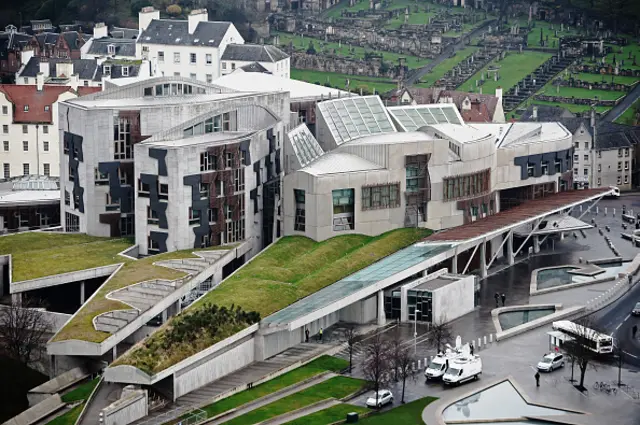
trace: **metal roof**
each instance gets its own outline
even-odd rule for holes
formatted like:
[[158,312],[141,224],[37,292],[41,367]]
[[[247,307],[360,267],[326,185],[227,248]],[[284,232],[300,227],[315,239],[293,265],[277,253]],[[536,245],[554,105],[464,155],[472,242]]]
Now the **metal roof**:
[[443,124],[452,124],[463,125],[463,120],[454,104],[430,104],[428,105],[402,106],[388,107],[389,114],[397,121],[404,131],[414,131],[426,125]]
[[271,45],[236,44],[231,44],[226,47],[220,60],[231,60],[251,62],[277,62],[285,59],[290,56],[276,47]]

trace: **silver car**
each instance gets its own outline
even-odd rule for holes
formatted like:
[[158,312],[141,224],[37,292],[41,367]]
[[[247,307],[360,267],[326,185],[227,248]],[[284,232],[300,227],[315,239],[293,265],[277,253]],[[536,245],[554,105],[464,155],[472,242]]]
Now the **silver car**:
[[550,372],[561,367],[564,367],[565,363],[564,356],[559,353],[550,353],[545,355],[542,359],[537,365],[538,370],[546,372]]

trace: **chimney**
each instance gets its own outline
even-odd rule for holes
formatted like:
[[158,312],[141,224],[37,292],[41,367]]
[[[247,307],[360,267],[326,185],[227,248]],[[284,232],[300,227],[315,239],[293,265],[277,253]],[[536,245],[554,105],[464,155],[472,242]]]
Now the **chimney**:
[[160,19],[160,12],[154,9],[152,5],[141,9],[139,13],[139,32],[146,30],[152,20],[156,20]]
[[44,80],[45,76],[42,72],[39,72],[36,77],[37,92],[38,91],[40,92],[43,91],[44,84]]
[[533,106],[533,111],[532,116],[533,120],[537,121],[538,117],[538,110],[537,106]]
[[108,28],[104,22],[98,22],[100,23],[96,23],[93,29],[93,38],[95,39],[99,39],[108,37]]
[[501,86],[499,86],[496,88],[496,92],[495,95],[498,99],[500,103],[501,104],[502,104],[503,90]]
[[22,65],[26,65],[33,56],[34,58],[34,51],[31,49],[26,49],[21,52],[21,63]]
[[56,65],[56,77],[62,77],[69,78],[74,74],[73,69],[74,67],[72,61],[67,61],[69,62],[58,62]]
[[45,76],[49,77],[50,75],[50,65],[49,58],[43,57],[40,58],[39,67],[39,72],[43,73]]
[[70,85],[73,90],[76,91],[78,90],[79,82],[79,74],[76,73],[72,75],[70,81]]
[[208,13],[206,9],[195,9],[191,11],[188,17],[188,30],[189,34],[193,34],[195,31],[199,22],[204,22],[208,21]]

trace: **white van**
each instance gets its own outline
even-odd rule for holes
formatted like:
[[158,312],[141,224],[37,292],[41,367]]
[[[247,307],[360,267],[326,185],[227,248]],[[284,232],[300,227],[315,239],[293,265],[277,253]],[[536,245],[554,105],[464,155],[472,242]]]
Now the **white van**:
[[475,355],[467,355],[469,356],[460,357],[450,362],[450,365],[443,377],[443,383],[453,385],[462,383],[474,379],[478,379],[482,371],[482,362],[479,356]]
[[434,380],[442,378],[451,362],[462,355],[458,352],[447,349],[445,353],[440,353],[432,359],[431,363],[427,367],[424,373],[426,380]]

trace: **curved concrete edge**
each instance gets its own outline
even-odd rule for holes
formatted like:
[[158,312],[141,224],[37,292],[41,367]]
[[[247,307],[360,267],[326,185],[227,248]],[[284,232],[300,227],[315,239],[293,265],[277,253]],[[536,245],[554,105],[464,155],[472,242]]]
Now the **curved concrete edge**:
[[122,263],[108,265],[70,272],[47,276],[28,280],[12,282],[9,288],[11,293],[19,293],[49,287],[61,285],[68,283],[112,275],[118,270]]
[[99,381],[87,399],[78,417],[73,425],[77,425],[81,423],[82,420],[85,415],[88,408],[90,404],[93,400],[99,388],[103,383],[104,378],[102,376]]
[[[131,309],[122,309],[112,310],[98,314],[92,318],[92,325],[96,331],[99,331],[97,327],[97,321],[99,317],[118,311],[130,311],[134,310],[140,314],[140,310],[134,307],[129,308]],[[130,305],[122,301],[116,299],[114,300],[122,302],[125,304]],[[107,298],[110,299],[112,298]]]
[[445,422],[443,414],[446,409],[454,403],[507,381],[510,383],[527,404],[554,409],[564,410],[571,413],[588,415],[591,413],[570,408],[550,405],[533,401],[524,391],[511,375],[504,376],[506,377],[497,378],[487,382],[482,380],[464,384],[466,392],[461,393],[453,389],[444,396],[426,406],[421,415],[422,420],[425,424],[432,425],[445,425],[460,424],[472,422],[476,423],[485,422],[489,422],[493,423],[500,422],[514,422],[526,420],[526,417],[508,418],[488,421],[479,419],[460,421],[451,421]]
[[[535,284],[536,287],[533,286],[533,276],[530,291],[530,295],[532,296],[567,290],[585,286],[613,281],[617,279],[616,276],[612,276],[606,278],[589,281],[563,285],[542,289],[537,289],[537,280]],[[564,268],[568,266],[560,266],[558,267],[544,268],[547,269],[551,269]]]
[[564,309],[560,309],[553,313],[523,324],[501,332],[496,333],[496,340],[499,341],[524,333],[531,330],[548,324],[554,321],[562,319],[579,314],[586,310],[586,306],[575,306]]
[[[539,310],[543,309],[554,308],[555,312],[562,309],[562,304],[543,303],[545,304],[533,304],[515,305],[496,308],[491,311],[492,320],[497,334],[507,331],[503,330],[499,321],[499,315],[506,312],[528,310]],[[518,326],[525,325],[523,324]]]
[[118,253],[118,256],[121,256],[130,260],[136,261],[139,259],[128,254],[137,249],[138,249],[139,245],[135,244],[133,245]]

